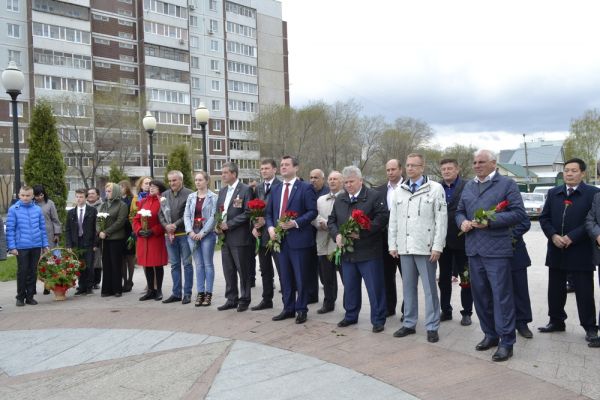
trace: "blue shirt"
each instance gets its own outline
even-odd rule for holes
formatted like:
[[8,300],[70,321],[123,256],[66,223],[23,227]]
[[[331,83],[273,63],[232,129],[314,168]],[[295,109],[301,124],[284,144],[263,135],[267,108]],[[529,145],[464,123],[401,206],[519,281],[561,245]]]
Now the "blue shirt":
[[418,191],[424,182],[424,176],[422,176],[415,182],[414,183],[411,179],[408,183],[408,185],[412,190],[412,184],[416,184],[416,186],[414,192]]
[[455,181],[449,185],[448,185],[443,181],[441,182],[445,192],[446,198],[446,203],[449,203],[453,195],[454,191],[460,180],[460,177],[457,177]]

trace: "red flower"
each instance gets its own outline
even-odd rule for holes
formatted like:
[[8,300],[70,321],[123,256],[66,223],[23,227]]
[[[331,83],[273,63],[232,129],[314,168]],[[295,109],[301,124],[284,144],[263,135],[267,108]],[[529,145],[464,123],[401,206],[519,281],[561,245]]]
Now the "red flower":
[[288,210],[289,211],[285,211],[284,216],[289,218],[290,219],[294,219],[298,217],[298,213],[294,211]]
[[76,276],[80,276],[81,275],[79,271],[76,271],[75,274]]
[[261,210],[265,208],[266,207],[266,203],[262,200],[257,198],[257,199],[250,200],[248,203],[248,207],[253,210]]
[[371,226],[371,222],[369,218],[362,210],[356,209],[352,211],[352,213],[351,218],[357,222],[361,229],[366,230],[370,230]]
[[40,272],[45,273],[46,272],[46,268],[45,267],[41,267],[43,268],[40,268]]
[[498,203],[495,209],[496,212],[499,212],[503,210],[509,205],[509,201],[507,200],[501,201],[503,202]]
[[221,213],[224,212],[224,205],[220,205],[222,206],[219,206],[219,210]]
[[571,206],[574,203],[570,200],[564,200],[564,203],[565,207]]

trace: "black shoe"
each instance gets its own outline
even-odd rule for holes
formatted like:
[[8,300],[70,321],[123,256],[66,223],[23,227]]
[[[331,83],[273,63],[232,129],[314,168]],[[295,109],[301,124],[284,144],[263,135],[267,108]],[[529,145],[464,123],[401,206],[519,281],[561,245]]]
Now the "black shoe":
[[16,301],[16,305],[17,307],[21,307],[25,306],[25,303],[23,299],[17,299]]
[[346,320],[344,317],[344,319],[339,322],[338,322],[337,326],[340,327],[347,327],[354,324],[357,324],[357,321],[352,321]]
[[35,299],[31,298],[30,299],[26,299],[25,302],[28,305],[37,305],[38,303]]
[[435,330],[428,330],[427,333],[427,341],[431,343],[434,343],[439,341],[439,336],[437,331]]
[[452,313],[446,313],[442,312],[440,315],[440,320],[441,322],[446,321],[453,320]]
[[161,290],[156,290],[155,293],[156,291],[155,300],[157,301],[161,301],[163,299],[163,295]]
[[600,348],[600,338],[594,338],[596,339],[592,339],[588,344],[588,347],[593,348]]
[[497,350],[493,355],[492,357],[492,361],[497,362],[505,361],[509,359],[509,358],[513,356],[513,350],[512,346],[508,347],[500,346]]
[[393,316],[397,313],[393,310],[387,310],[386,314],[386,318],[392,316]]
[[490,349],[490,348],[498,346],[499,342],[499,338],[491,339],[493,338],[484,337],[484,339],[476,345],[475,349],[478,351],[484,351]]
[[171,303],[178,302],[182,301],[182,298],[171,295],[168,299],[162,301],[162,303],[167,304]]
[[303,311],[299,312],[298,311],[297,316],[295,322],[297,324],[301,324],[306,322],[307,320],[307,312]]
[[115,295],[113,296],[118,297],[122,297],[122,293],[115,293]]
[[236,303],[230,302],[229,301],[224,304],[218,307],[217,308],[218,311],[222,311],[232,309],[237,308],[238,305]]
[[593,328],[591,329],[586,330],[586,334],[585,339],[586,341],[590,342],[598,338],[598,333],[597,329]]
[[251,281],[250,287],[253,288],[256,286],[255,280]]
[[533,334],[526,324],[525,326],[520,326],[516,328],[516,329],[520,336],[521,336],[524,338],[529,339],[533,338]]
[[189,304],[191,301],[191,296],[189,295],[184,295],[183,299],[182,300],[182,304]]
[[251,307],[252,312],[253,311],[257,311],[265,309],[271,309],[273,308],[273,304],[272,301],[262,300],[258,305]]
[[88,294],[86,293],[88,292],[84,289],[80,288],[78,289],[77,289],[74,295],[75,296],[79,296]]
[[416,332],[417,331],[413,328],[403,327],[405,326],[403,326],[395,332],[394,332],[393,336],[398,338],[400,337],[404,337],[411,334],[415,334]]
[[101,293],[101,297],[108,297],[112,296],[112,294],[106,293]]
[[139,301],[145,301],[153,299],[157,298],[156,297],[156,292],[152,290],[148,290],[146,293],[146,294],[139,298]]
[[50,294],[50,290],[49,290],[45,288],[44,287],[43,294],[44,295],[48,295]]
[[463,326],[468,326],[472,324],[471,316],[467,315],[463,315],[461,319],[461,320],[460,324]]
[[372,330],[373,333],[379,333],[383,331],[384,329],[384,325],[373,325]]
[[93,287],[93,289],[98,290],[100,289],[100,286],[97,284],[96,283]]
[[284,310],[279,314],[273,317],[272,318],[273,321],[279,321],[284,320],[290,318],[294,318],[295,314],[292,312],[287,312]]
[[567,284],[566,287],[566,291],[567,293],[571,293],[575,292],[575,289],[573,285],[569,284]]
[[94,293],[92,289],[90,288],[86,290],[86,295],[93,295]]
[[238,304],[237,308],[237,312],[243,312],[247,310],[248,310],[249,307],[248,304]]
[[310,304],[314,304],[319,302],[318,297],[316,298],[309,299],[307,303]]
[[323,307],[317,310],[318,315],[319,314],[323,314],[328,313],[334,311],[334,307],[329,307],[323,306]]
[[538,327],[538,331],[542,332],[543,333],[557,332],[561,332],[565,331],[565,323],[549,322],[546,326],[542,327]]

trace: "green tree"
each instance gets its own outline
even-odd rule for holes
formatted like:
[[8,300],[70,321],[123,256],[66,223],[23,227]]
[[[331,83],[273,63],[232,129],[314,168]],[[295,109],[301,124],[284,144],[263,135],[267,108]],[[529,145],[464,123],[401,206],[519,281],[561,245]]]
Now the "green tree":
[[571,121],[570,132],[564,144],[565,157],[565,161],[571,158],[576,157],[583,159],[588,166],[588,171],[587,175],[588,179],[597,179],[597,170],[598,154],[600,150],[600,112],[595,109],[585,111],[582,116]]
[[56,126],[56,121],[50,104],[44,101],[40,101],[33,108],[29,126],[29,154],[24,164],[24,175],[27,185],[32,186],[38,184],[43,184],[49,196],[55,202],[59,216],[63,221],[66,214],[65,208],[67,195],[67,189],[64,177],[66,170]]
[[194,188],[193,180],[191,164],[191,160],[188,148],[186,145],[179,145],[175,146],[169,155],[168,162],[165,174],[165,181],[167,181],[167,173],[172,170],[178,170],[182,172],[184,177],[183,180],[184,186],[188,188]]
[[119,183],[120,181],[129,179],[129,177],[125,174],[123,172],[119,166],[116,160],[113,160],[110,165],[109,175],[108,178],[109,182]]

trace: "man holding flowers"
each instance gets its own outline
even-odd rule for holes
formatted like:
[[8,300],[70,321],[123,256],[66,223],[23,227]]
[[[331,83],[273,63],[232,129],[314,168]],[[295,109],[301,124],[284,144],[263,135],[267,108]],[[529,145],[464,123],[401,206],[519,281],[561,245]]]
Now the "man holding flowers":
[[492,357],[492,361],[504,361],[513,355],[513,345],[516,339],[515,332],[515,310],[511,270],[511,261],[513,257],[512,228],[522,220],[528,218],[524,210],[522,198],[515,181],[496,173],[496,155],[488,149],[475,151],[473,166],[476,176],[473,180],[468,181],[463,190],[456,213],[456,223],[465,236],[465,248],[469,261],[469,268],[474,305],[485,337],[476,347],[479,352],[499,346]]
[[388,222],[388,212],[382,194],[363,185],[362,173],[359,168],[352,166],[347,166],[342,171],[345,192],[338,194],[334,202],[333,209],[328,219],[329,234],[336,241],[337,249],[332,256],[333,261],[340,260],[344,285],[344,307],[346,311],[344,318],[338,323],[338,327],[345,327],[357,323],[361,305],[361,280],[364,280],[370,302],[372,330],[376,333],[383,331],[386,319],[386,306],[383,267],[383,261],[381,253],[382,243],[382,231]]

